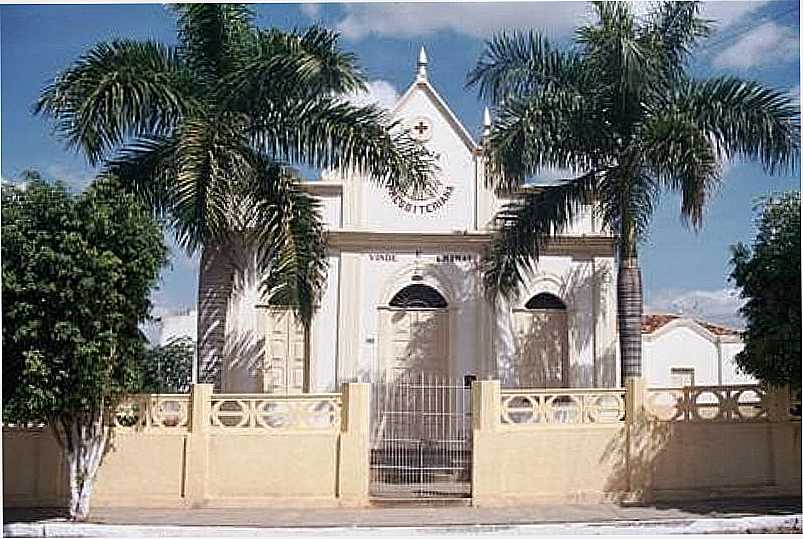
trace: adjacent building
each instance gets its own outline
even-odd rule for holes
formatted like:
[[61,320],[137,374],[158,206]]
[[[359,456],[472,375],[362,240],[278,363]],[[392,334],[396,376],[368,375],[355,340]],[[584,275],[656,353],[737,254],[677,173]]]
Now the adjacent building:
[[739,372],[734,357],[743,349],[744,345],[740,334],[737,330],[716,324],[672,314],[648,314],[643,317],[642,327],[643,375],[650,387],[671,387],[754,384],[758,381],[750,376]]

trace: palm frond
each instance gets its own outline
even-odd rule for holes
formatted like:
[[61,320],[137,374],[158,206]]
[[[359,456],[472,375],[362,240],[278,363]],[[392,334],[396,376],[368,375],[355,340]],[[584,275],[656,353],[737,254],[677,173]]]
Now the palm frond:
[[524,183],[529,176],[536,174],[544,167],[556,167],[582,171],[596,168],[608,158],[606,150],[613,150],[614,136],[606,128],[604,109],[594,101],[594,97],[568,91],[555,90],[523,99],[510,100],[504,106],[485,143],[486,171],[487,182],[507,192]]
[[382,186],[398,189],[429,185],[436,167],[434,158],[424,146],[415,142],[399,124],[392,122],[387,112],[374,106],[359,107],[337,99],[319,98],[298,100],[282,103],[267,102],[264,108],[255,112],[250,132],[256,144],[278,160],[300,163],[323,169],[341,169],[367,176]]
[[200,246],[207,245],[211,240],[224,241],[231,231],[232,214],[237,210],[237,190],[254,171],[250,167],[249,157],[244,148],[248,147],[239,122],[229,117],[217,116],[211,120],[203,119],[187,119],[175,136],[176,158],[175,194],[170,223],[179,244],[189,253],[194,253]]
[[589,87],[590,80],[582,62],[576,54],[562,51],[553,47],[547,39],[539,34],[515,32],[511,34],[503,33],[495,36],[486,43],[486,47],[476,65],[467,75],[467,86],[477,86],[480,97],[498,105],[508,97],[529,95],[537,91],[570,90],[578,93]]
[[651,174],[670,190],[681,193],[681,216],[695,228],[699,229],[702,224],[703,209],[712,192],[720,184],[721,172],[720,160],[714,143],[693,119],[674,109],[668,108],[649,119],[641,134],[644,157]]
[[228,75],[219,82],[216,92],[226,108],[247,111],[260,108],[265,101],[283,101],[291,96],[300,99],[354,92],[364,87],[364,80],[356,65],[356,57],[339,49],[337,34],[314,26],[303,34],[287,33],[277,30],[255,32],[252,43],[242,49],[240,60]]
[[654,11],[650,12],[648,21],[642,34],[642,38],[657,55],[656,61],[660,62],[662,71],[671,79],[684,76],[688,59],[694,46],[702,39],[710,36],[712,29],[711,25],[712,21],[699,16],[701,3],[696,1],[665,1],[660,3]]
[[504,206],[495,217],[496,229],[489,250],[482,263],[485,290],[492,301],[500,295],[511,298],[516,298],[519,285],[533,269],[541,249],[550,239],[563,233],[574,221],[582,207],[593,203],[595,186],[602,173],[591,172],[574,179],[563,181],[555,186],[531,189]]
[[93,166],[102,160],[112,149],[121,144],[130,136],[169,134],[181,121],[184,115],[200,106],[194,95],[191,75],[174,50],[157,43],[122,40],[98,44],[57,77],[54,82],[45,88],[34,107],[35,113],[45,115],[52,119],[56,130],[70,146],[81,150]]
[[622,132],[637,113],[640,106],[642,94],[649,89],[659,73],[658,66],[651,55],[649,50],[639,38],[640,28],[628,2],[592,2],[599,19],[597,24],[590,24],[579,28],[576,34],[576,41],[581,47],[581,54],[585,59],[589,70],[596,79],[596,84],[608,94],[613,111],[611,117],[618,125]]
[[209,92],[220,76],[225,76],[236,53],[249,39],[252,27],[253,14],[249,7],[243,4],[190,3],[192,4],[176,4],[172,7],[178,16],[179,53],[193,72],[197,83]]
[[105,164],[100,175],[116,177],[122,188],[131,193],[146,207],[151,209],[157,219],[162,220],[168,216],[172,210],[175,202],[175,186],[174,179],[177,173],[178,158],[175,141],[172,137],[160,136],[144,136],[136,139],[120,149],[114,157]]
[[636,168],[631,170],[631,163],[610,168],[597,184],[597,208],[603,224],[617,234],[616,240],[620,245],[620,255],[623,251],[634,257],[638,243],[646,237],[661,187],[657,179],[644,170]]
[[298,175],[291,169],[279,163],[273,162],[265,155],[256,153],[252,156],[254,170],[259,172],[251,177],[246,190],[248,194],[247,212],[250,216],[249,241],[254,245],[259,269],[264,278],[259,286],[270,304],[289,306],[294,310],[305,325],[309,326],[326,277],[327,264],[323,222],[317,200],[302,189]]
[[727,157],[741,157],[759,160],[764,168],[771,174],[792,169],[799,160],[800,130],[799,107],[788,93],[769,88],[757,82],[730,77],[718,77],[700,81],[692,79],[684,83],[671,97],[671,104],[692,117],[699,126],[715,140],[718,152]]

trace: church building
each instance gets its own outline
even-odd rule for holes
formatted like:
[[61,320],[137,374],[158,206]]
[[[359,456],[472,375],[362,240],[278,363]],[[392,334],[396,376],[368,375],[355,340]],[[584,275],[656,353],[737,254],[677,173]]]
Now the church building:
[[[490,241],[494,214],[506,201],[485,184],[480,144],[463,125],[429,81],[427,57],[422,48],[414,80],[392,109],[392,115],[410,129],[412,136],[437,156],[439,168],[436,191],[425,195],[389,191],[364,178],[344,177],[337,173],[324,174],[320,181],[305,182],[305,188],[320,200],[327,229],[328,279],[308,332],[287,311],[266,305],[258,292],[258,278],[232,288],[224,257],[203,253],[200,310],[218,314],[200,316],[199,338],[212,345],[213,353],[199,357],[198,373],[202,381],[213,379],[221,392],[334,392],[345,381],[379,381],[406,372],[424,372],[463,381],[466,377],[501,380],[505,387],[614,387],[618,380],[613,237],[600,229],[590,210],[582,213],[568,234],[550,243],[543,251],[534,275],[523,285],[518,301],[490,303],[484,293],[478,264]],[[486,110],[485,125],[491,124]]]

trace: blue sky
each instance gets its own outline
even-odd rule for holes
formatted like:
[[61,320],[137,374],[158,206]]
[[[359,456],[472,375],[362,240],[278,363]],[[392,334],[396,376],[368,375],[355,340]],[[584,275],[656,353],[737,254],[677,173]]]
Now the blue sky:
[[[371,84],[365,99],[388,103],[411,83],[418,47],[425,45],[430,59],[430,79],[471,133],[479,134],[483,105],[472,91],[464,89],[465,76],[483,49],[483,41],[499,30],[534,29],[566,44],[574,28],[588,18],[588,5],[578,2],[505,3],[263,4],[256,7],[258,26],[304,27],[318,21],[343,33],[342,47],[356,53]],[[61,179],[80,189],[91,180],[93,170],[54,137],[45,121],[32,115],[30,107],[45,84],[95,42],[121,37],[175,42],[175,20],[163,4],[138,5],[100,5],[0,6],[0,171],[4,179],[13,180],[25,168],[39,169],[47,178]],[[727,163],[724,183],[706,211],[704,229],[696,234],[683,226],[679,217],[678,197],[665,195],[654,217],[651,233],[641,252],[647,308],[658,311],[682,311],[715,321],[736,324],[738,303],[727,281],[730,244],[753,237],[754,200],[769,192],[799,188],[800,175],[768,177],[755,163]],[[704,14],[718,21],[718,32],[699,49],[693,68],[697,75],[732,74],[790,90],[799,96],[799,3],[784,1],[705,2]],[[198,262],[175,251],[172,270],[163,272],[161,288],[153,295],[157,313],[189,307],[194,303]]]

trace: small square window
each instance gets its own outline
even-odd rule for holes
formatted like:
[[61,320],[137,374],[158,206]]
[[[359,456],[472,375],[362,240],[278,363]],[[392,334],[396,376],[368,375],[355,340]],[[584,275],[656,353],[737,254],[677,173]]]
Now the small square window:
[[694,368],[671,368],[670,372],[671,374],[671,383],[672,387],[690,387],[695,385],[694,380]]

